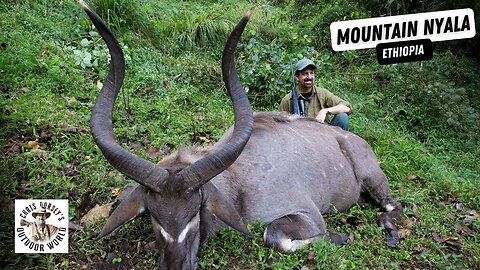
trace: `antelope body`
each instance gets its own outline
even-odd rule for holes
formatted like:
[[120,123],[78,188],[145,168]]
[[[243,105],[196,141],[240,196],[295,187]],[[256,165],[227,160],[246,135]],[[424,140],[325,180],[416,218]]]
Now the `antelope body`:
[[386,178],[379,166],[372,150],[362,138],[338,128],[322,124],[313,119],[301,118],[278,112],[253,113],[236,72],[233,55],[238,41],[252,11],[248,12],[233,30],[225,46],[222,62],[222,75],[234,107],[235,123],[212,148],[185,148],[165,158],[155,165],[121,148],[115,141],[111,116],[115,99],[123,81],[125,66],[122,51],[115,38],[105,24],[83,1],[78,0],[107,44],[111,55],[110,71],[92,113],[91,128],[95,141],[109,162],[118,170],[138,182],[135,188],[116,208],[97,238],[102,238],[124,224],[145,213],[150,214],[160,254],[160,269],[196,269],[198,247],[221,228],[229,227],[251,236],[246,226],[259,220],[268,224],[264,235],[265,243],[283,252],[292,252],[316,239],[333,239],[328,233],[322,215],[333,210],[345,210],[357,203],[362,193],[367,193],[387,211],[379,216],[380,225],[385,228],[389,237],[395,239],[396,230],[392,220],[401,214],[401,207],[391,196]]

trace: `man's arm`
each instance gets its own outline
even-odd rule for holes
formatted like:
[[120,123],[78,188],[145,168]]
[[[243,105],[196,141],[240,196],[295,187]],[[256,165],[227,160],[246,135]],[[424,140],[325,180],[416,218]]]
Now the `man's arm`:
[[345,113],[349,113],[351,112],[351,108],[343,104],[339,104],[332,107],[326,108],[325,108],[319,111],[318,116],[317,114],[316,119],[322,123],[324,123],[325,119],[327,114],[334,114]]
[[316,117],[316,119],[322,123],[324,123],[327,114],[352,113],[352,108],[351,104],[347,102],[325,89],[321,89],[321,93],[320,102],[324,104],[321,106],[325,108],[320,110]]

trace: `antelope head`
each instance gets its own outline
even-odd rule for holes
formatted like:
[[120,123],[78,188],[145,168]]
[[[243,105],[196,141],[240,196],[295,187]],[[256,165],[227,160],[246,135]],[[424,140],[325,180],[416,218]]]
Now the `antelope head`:
[[112,113],[115,101],[123,82],[125,71],[124,55],[116,39],[105,23],[92,9],[81,0],[77,0],[90,18],[107,45],[111,56],[110,69],[92,112],[91,129],[95,141],[109,163],[119,171],[134,180],[139,184],[115,210],[96,239],[101,239],[126,223],[145,213],[150,214],[158,248],[161,254],[159,266],[163,269],[193,269],[197,267],[197,254],[200,243],[201,210],[205,209],[231,227],[245,234],[249,233],[239,214],[215,189],[209,181],[230,166],[241,153],[251,134],[253,123],[253,113],[245,92],[236,72],[234,60],[234,51],[242,33],[253,10],[247,12],[230,34],[223,52],[222,63],[222,76],[233,105],[235,120],[233,133],[228,142],[221,147],[215,147],[210,151],[203,151],[201,157],[192,162],[184,161],[180,158],[172,157],[164,159],[157,165],[127,151],[117,144],[113,133]]

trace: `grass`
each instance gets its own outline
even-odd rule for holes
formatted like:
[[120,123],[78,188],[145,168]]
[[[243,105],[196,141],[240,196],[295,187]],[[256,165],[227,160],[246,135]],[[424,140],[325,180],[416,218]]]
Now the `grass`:
[[[338,246],[322,241],[293,254],[280,254],[262,245],[264,223],[250,226],[257,237],[250,239],[230,230],[220,232],[199,254],[202,269],[320,269],[474,269],[480,267],[479,218],[469,219],[480,209],[479,188],[480,179],[478,134],[466,136],[453,132],[447,124],[439,122],[432,115],[420,114],[424,104],[404,103],[406,89],[413,84],[412,93],[440,81],[439,92],[449,83],[465,88],[472,98],[478,98],[478,62],[449,52],[437,52],[434,61],[422,64],[418,63],[400,66],[379,67],[367,52],[336,54],[322,51],[315,54],[324,61],[319,83],[353,103],[355,111],[352,117],[352,131],[366,139],[374,150],[383,169],[388,176],[392,192],[406,211],[398,225],[403,238],[396,249],[387,248],[375,217],[379,209],[370,204],[359,204],[344,212],[331,214],[327,218],[328,227],[335,233],[353,234],[355,241],[347,246]],[[120,229],[113,238],[97,242],[91,241],[105,222],[100,220],[79,231],[70,231],[70,254],[13,254],[13,200],[21,198],[68,198],[71,223],[78,223],[88,208],[85,203],[107,204],[114,200],[112,192],[130,182],[107,163],[93,142],[89,129],[90,112],[108,67],[108,58],[104,46],[79,7],[72,1],[5,1],[0,4],[0,45],[0,147],[1,151],[0,190],[2,210],[0,214],[0,237],[3,247],[0,251],[0,264],[7,269],[152,269],[158,261],[158,253],[149,249],[148,244],[154,240],[148,218],[139,219]],[[187,9],[173,1],[132,1],[141,16],[141,21],[132,25],[119,23],[115,31],[126,53],[127,75],[114,115],[115,133],[122,146],[152,161],[160,160],[164,153],[191,144],[205,145],[217,140],[233,122],[230,104],[221,82],[220,53],[225,35],[240,16],[232,2],[216,3],[206,8],[204,1],[189,1]],[[255,50],[280,50],[285,57],[288,43],[277,38],[290,25],[285,9],[261,4],[248,28],[243,44],[255,44],[254,48],[242,47],[238,55],[255,55]],[[253,103],[254,107],[276,109],[277,104]],[[238,6],[247,11],[251,3],[240,1]],[[174,38],[182,33],[190,37],[180,41]],[[149,155],[149,149],[159,149],[159,155]],[[276,40],[271,47],[260,42]],[[28,142],[36,142],[39,147],[32,148]],[[241,74],[247,73],[243,66],[239,64]],[[290,91],[288,87],[271,91]],[[192,42],[182,47],[188,38]]]

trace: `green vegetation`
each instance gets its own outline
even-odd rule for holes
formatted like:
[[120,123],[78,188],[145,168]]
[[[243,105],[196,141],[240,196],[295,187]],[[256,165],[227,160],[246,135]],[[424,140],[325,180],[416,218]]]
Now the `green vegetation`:
[[[467,1],[422,1],[423,6],[415,6],[408,1],[365,0],[361,1],[260,1],[237,50],[237,67],[255,110],[276,110],[281,98],[291,87],[288,63],[291,58],[309,57],[320,63],[317,82],[353,103],[352,131],[369,141],[389,179],[392,191],[406,211],[398,226],[402,239],[397,248],[387,248],[381,228],[376,225],[376,205],[360,204],[347,211],[329,215],[326,220],[331,231],[353,235],[355,241],[345,247],[322,242],[290,255],[281,254],[262,246],[263,225],[257,224],[250,228],[258,237],[250,239],[232,231],[223,231],[201,250],[199,256],[201,269],[480,269],[480,196],[480,87],[478,53],[479,37],[461,42],[440,42],[435,48],[434,59],[428,62],[381,66],[377,64],[374,50],[333,52],[329,45],[329,25],[332,21],[464,7],[474,8],[478,30],[480,4]],[[23,198],[69,199],[70,222],[76,224],[94,204],[103,205],[114,201],[119,190],[129,181],[109,165],[93,142],[89,129],[90,112],[108,69],[108,54],[105,46],[80,7],[73,1],[7,1],[0,2],[0,109],[0,202],[2,207],[0,214],[0,265],[7,269],[152,269],[156,264],[158,254],[147,246],[153,239],[148,218],[137,220],[116,232],[116,237],[97,242],[92,241],[105,221],[99,220],[79,230],[70,230],[70,254],[13,254],[13,200]],[[252,4],[247,1],[159,1],[151,0],[93,1],[92,5],[104,16],[124,48],[127,65],[126,79],[114,113],[115,133],[121,146],[154,162],[183,145],[208,145],[219,139],[233,121],[230,103],[221,81],[220,60],[224,40],[235,23]]]

